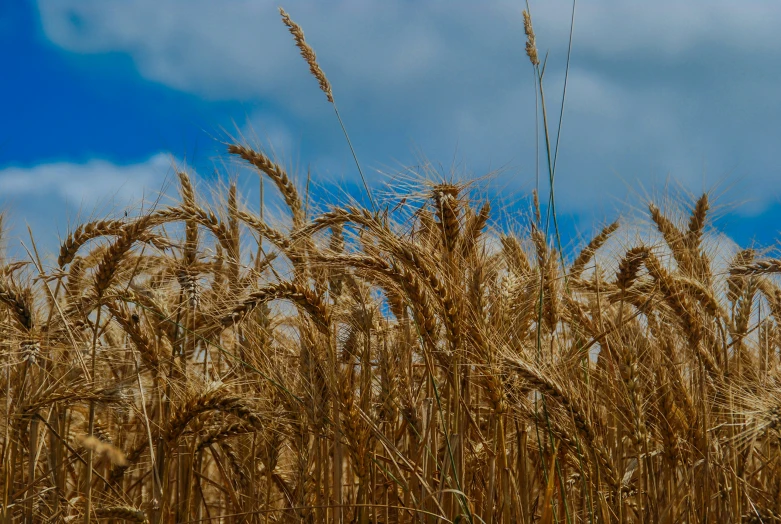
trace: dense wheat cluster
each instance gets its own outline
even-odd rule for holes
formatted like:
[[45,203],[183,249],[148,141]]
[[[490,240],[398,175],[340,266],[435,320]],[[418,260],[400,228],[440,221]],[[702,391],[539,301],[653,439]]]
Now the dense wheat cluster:
[[3,260],[0,281],[3,410],[0,416],[1,490],[4,522],[146,521],[153,522],[702,522],[777,522],[781,513],[780,393],[781,291],[771,279],[780,262],[756,260],[754,250],[739,251],[727,272],[716,273],[703,242],[709,200],[700,197],[687,221],[669,217],[652,205],[649,214],[664,243],[624,245],[603,253],[619,224],[608,225],[565,264],[533,217],[518,235],[496,229],[500,219],[462,183],[426,182],[379,214],[357,207],[311,203],[309,209],[285,170],[262,152],[235,144],[228,150],[276,185],[289,209],[288,226],[274,228],[248,209],[232,185],[223,206],[208,205],[184,172],[179,174],[181,202],[131,219],[89,222],[73,230],[63,241],[55,269],[42,264],[33,252],[29,261]]
[[[685,217],[648,206],[654,236],[634,234],[611,223],[573,254],[559,252],[536,201],[529,217],[498,213],[467,183],[421,177],[410,188],[375,203],[335,104],[332,89],[300,27],[281,9],[282,18],[340,121],[372,208],[310,200],[274,158],[240,143],[228,146],[229,154],[279,190],[287,216],[272,223],[249,207],[232,183],[221,204],[196,190],[188,173],[179,172],[180,200],[130,218],[98,220],[80,225],[64,238],[54,268],[33,248],[26,260],[0,259],[0,395],[0,516],[2,522],[297,523],[608,523],[781,522],[781,288],[773,281],[781,263],[748,248],[719,264],[707,224],[709,201],[703,194]],[[549,152],[541,62],[529,12],[523,11],[527,54],[535,70]],[[521,224],[516,233],[502,224]]]

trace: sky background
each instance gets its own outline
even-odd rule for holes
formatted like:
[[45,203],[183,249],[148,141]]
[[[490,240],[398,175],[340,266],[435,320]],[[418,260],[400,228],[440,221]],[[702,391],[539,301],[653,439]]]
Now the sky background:
[[[275,152],[301,186],[311,169],[313,201],[361,198],[360,180],[337,120],[279,18],[277,4],[261,0],[42,0],[35,2],[0,0],[0,119],[0,202],[11,228],[5,241],[13,251],[30,225],[42,251],[53,251],[72,226],[91,217],[118,216],[128,206],[171,190],[175,164],[197,172],[202,190],[235,178],[246,202],[258,202],[258,179],[225,153],[225,142],[241,135],[258,148]],[[781,84],[781,2],[757,0],[740,6],[721,0],[630,2],[623,0],[579,2],[556,178],[556,202],[568,247],[620,215],[640,215],[644,201],[670,191],[697,196],[709,190],[714,201],[715,226],[740,243],[773,246],[781,235],[781,98],[777,87]],[[333,87],[335,98],[369,182],[376,189],[398,186],[392,174],[426,159],[445,175],[455,171],[461,180],[500,170],[480,186],[509,213],[525,211],[535,182],[535,101],[532,69],[524,52],[522,1],[291,1],[283,6],[302,27]],[[558,119],[572,3],[551,0],[530,3],[541,56],[549,52],[545,79],[550,121]],[[269,193],[269,206],[279,202]]]

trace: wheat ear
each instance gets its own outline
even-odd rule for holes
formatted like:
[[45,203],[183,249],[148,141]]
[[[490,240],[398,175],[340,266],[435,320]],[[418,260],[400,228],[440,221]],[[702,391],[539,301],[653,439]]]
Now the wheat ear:
[[315,53],[311,46],[305,41],[303,29],[291,19],[289,15],[280,6],[279,11],[284,24],[289,28],[289,31],[294,38],[296,45],[299,49],[302,56],[310,67],[310,73],[317,79],[321,89],[325,93],[329,103],[334,103],[332,88],[325,74],[317,62]]
[[233,144],[228,146],[228,152],[239,156],[265,174],[272,180],[279,190],[292,214],[294,225],[298,226],[303,223],[304,216],[303,211],[302,202],[298,192],[283,168],[262,153],[240,145]]
[[584,270],[586,265],[592,259],[595,254],[604,244],[608,239],[619,227],[619,222],[615,221],[604,228],[599,234],[594,237],[575,259],[571,266],[569,274],[571,278],[579,278]]

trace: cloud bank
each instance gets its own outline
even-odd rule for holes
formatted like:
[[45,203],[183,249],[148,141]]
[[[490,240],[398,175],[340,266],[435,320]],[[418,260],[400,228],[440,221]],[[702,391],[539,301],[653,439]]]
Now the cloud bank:
[[[781,62],[781,35],[774,26],[781,15],[781,3],[762,0],[739,7],[722,0],[631,2],[604,0],[577,6],[574,47],[557,176],[560,209],[582,214],[664,181],[668,175],[694,193],[721,183],[731,187],[730,198],[749,201],[741,213],[757,213],[780,200],[781,174],[773,155],[781,132],[781,99],[774,95],[781,80],[781,69],[769,65]],[[372,168],[414,162],[413,147],[446,165],[455,154],[479,174],[497,165],[511,167],[513,188],[525,191],[534,185],[534,90],[531,70],[525,55],[520,2],[386,2],[368,1],[300,2],[287,6],[292,18],[302,25],[334,87],[335,96],[363,161]],[[300,144],[307,161],[333,171],[351,172],[351,159],[330,110],[280,21],[273,2],[249,0],[216,3],[209,0],[38,0],[44,35],[70,53],[124,53],[131,56],[140,74],[148,80],[209,99],[263,102],[253,121],[261,128],[266,118],[279,118],[307,134]],[[550,122],[557,122],[571,3],[556,0],[532,5],[540,53],[550,52],[546,78]]]

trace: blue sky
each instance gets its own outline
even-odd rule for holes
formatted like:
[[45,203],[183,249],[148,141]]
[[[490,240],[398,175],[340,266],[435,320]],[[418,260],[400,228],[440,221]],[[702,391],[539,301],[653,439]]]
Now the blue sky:
[[[263,0],[214,2],[209,0],[42,0],[0,3],[0,55],[6,75],[0,85],[0,200],[12,228],[7,242],[12,248],[29,225],[47,251],[56,249],[58,237],[79,220],[121,212],[127,204],[154,197],[170,183],[174,164],[186,163],[201,176],[202,186],[236,177],[246,201],[257,202],[257,179],[225,154],[223,141],[238,134],[277,154],[302,183],[311,168],[314,200],[324,195],[360,195],[358,176],[332,109],[301,60],[272,3]],[[715,200],[715,225],[741,244],[774,245],[781,229],[781,165],[776,157],[781,140],[781,38],[776,29],[781,17],[781,3],[760,0],[740,6],[720,0],[636,2],[597,0],[579,3],[557,177],[557,203],[567,239],[576,239],[620,215],[638,214],[644,198],[664,194],[668,185],[695,195],[710,189]],[[377,190],[392,180],[388,175],[424,157],[447,173],[455,161],[459,173],[479,176],[499,167],[502,171],[481,186],[510,210],[525,209],[529,191],[534,187],[534,90],[522,32],[522,2],[422,2],[365,0],[332,2],[294,1],[283,6],[302,26],[333,86],[336,100],[370,183]],[[539,50],[550,53],[545,85],[553,121],[558,117],[571,4],[562,0],[531,4]]]

